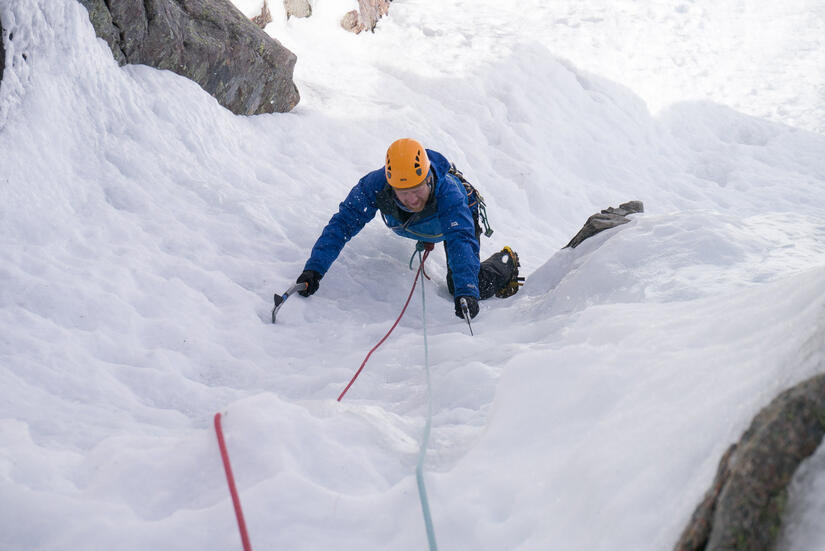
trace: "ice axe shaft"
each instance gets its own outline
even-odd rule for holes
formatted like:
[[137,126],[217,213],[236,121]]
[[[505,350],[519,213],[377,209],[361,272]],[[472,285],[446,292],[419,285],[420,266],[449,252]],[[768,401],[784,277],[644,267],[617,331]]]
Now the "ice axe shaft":
[[467,323],[471,336],[473,336],[473,332],[470,320],[471,318],[469,311],[469,308],[467,304],[466,298],[462,297],[460,300],[460,304],[463,316]]
[[277,313],[289,297],[296,292],[302,291],[306,289],[308,284],[305,282],[301,283],[297,283],[291,287],[282,295],[274,294],[274,307],[272,311],[272,323],[276,323],[276,317]]

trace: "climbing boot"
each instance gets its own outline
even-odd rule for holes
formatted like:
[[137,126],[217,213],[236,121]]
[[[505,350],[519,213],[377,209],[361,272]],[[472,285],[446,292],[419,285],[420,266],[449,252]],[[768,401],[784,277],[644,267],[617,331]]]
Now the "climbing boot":
[[525,278],[518,275],[518,269],[520,265],[517,253],[515,253],[510,247],[505,246],[500,253],[502,255],[507,254],[513,267],[510,279],[504,286],[496,291],[495,296],[502,298],[507,298],[517,293],[519,289],[524,283]]

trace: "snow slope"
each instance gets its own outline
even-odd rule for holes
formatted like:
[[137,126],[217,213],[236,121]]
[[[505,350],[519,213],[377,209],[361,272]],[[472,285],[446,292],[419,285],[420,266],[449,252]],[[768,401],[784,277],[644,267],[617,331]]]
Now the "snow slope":
[[[274,326],[268,322],[272,293],[284,291],[300,272],[310,248],[338,203],[362,174],[380,166],[388,143],[409,135],[448,155],[483,192],[495,234],[481,243],[484,256],[509,243],[520,253],[528,283],[515,298],[483,302],[473,338],[453,315],[440,248],[428,262],[427,323],[434,415],[425,473],[437,538],[441,549],[668,549],[711,481],[720,455],[777,392],[823,370],[825,287],[825,140],[822,7],[800,0],[783,4],[690,2],[644,8],[633,2],[531,2],[396,0],[375,34],[350,35],[336,26],[347,5],[317,0],[310,20],[278,20],[266,29],[299,55],[296,77],[303,101],[289,114],[236,118],[185,78],[142,66],[117,67],[80,6],[70,0],[3,0],[7,61],[0,101],[0,549],[233,549],[241,546],[211,423],[215,411],[225,411],[224,427],[254,549],[423,549],[427,543],[413,474],[427,408],[420,294],[342,403],[334,401],[364,357],[395,320],[413,279],[407,265],[413,246],[374,222],[349,244],[311,299],[292,298]],[[824,476],[821,448],[794,483],[793,516],[780,546],[787,550],[824,548],[821,487]],[[644,200],[646,213],[571,250],[560,250],[590,213],[630,199]]]

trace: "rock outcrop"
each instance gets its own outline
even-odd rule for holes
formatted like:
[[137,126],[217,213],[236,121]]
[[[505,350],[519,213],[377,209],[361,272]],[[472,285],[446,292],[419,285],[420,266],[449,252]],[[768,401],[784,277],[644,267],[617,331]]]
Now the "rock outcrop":
[[299,102],[299,93],[292,79],[296,56],[260,29],[227,0],[119,0],[115,2],[100,0],[78,0],[86,7],[97,34],[107,42],[119,64],[143,64],[172,71],[194,81],[233,113],[247,115],[289,111]]
[[310,17],[312,13],[311,5],[308,0],[283,0],[286,13],[288,19],[291,17],[303,18]]
[[5,46],[4,48],[5,32],[3,28],[2,20],[0,20],[0,84],[2,81],[5,64]]
[[609,207],[589,217],[582,228],[571,240],[564,248],[574,248],[586,239],[603,231],[620,225],[625,224],[631,221],[627,216],[631,214],[640,213],[644,212],[644,207],[641,201],[636,200],[627,202],[622,204],[617,208]]
[[731,550],[766,551],[772,548],[778,534],[787,497],[787,486],[800,463],[817,449],[825,435],[825,373],[812,378],[782,393],[758,414],[739,442],[731,446],[723,456],[712,486],[696,510],[676,546],[675,551],[716,551]]
[[358,0],[359,9],[350,11],[342,18],[341,25],[344,29],[353,32],[357,34],[364,30],[374,31],[377,22],[382,16],[387,14],[391,0]]
[[263,30],[272,20],[272,16],[269,8],[267,0],[264,0],[261,10],[260,14],[257,15],[251,18],[251,21],[257,26]]

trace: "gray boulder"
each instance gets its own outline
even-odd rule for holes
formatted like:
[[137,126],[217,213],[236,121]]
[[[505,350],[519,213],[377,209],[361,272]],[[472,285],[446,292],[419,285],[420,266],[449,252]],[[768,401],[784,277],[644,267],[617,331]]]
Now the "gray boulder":
[[723,551],[731,550],[766,551],[772,548],[778,534],[787,497],[787,486],[800,463],[815,452],[825,436],[825,374],[820,374],[782,393],[757,415],[738,443],[731,446],[723,456],[713,484],[693,514],[691,520],[675,546],[676,551]]
[[97,35],[107,42],[119,64],[143,64],[172,71],[196,82],[222,105],[237,114],[248,115],[289,111],[299,102],[299,93],[292,79],[296,56],[265,33],[226,0],[122,0],[106,2],[102,0],[79,0],[87,9]]
[[574,248],[586,239],[603,231],[629,222],[631,220],[627,216],[631,214],[644,212],[644,207],[641,201],[636,200],[627,202],[622,204],[617,208],[609,207],[589,217],[582,228],[571,240],[564,248]]
[[5,32],[2,25],[2,20],[0,20],[0,84],[2,81],[5,64],[5,50],[4,48]]

